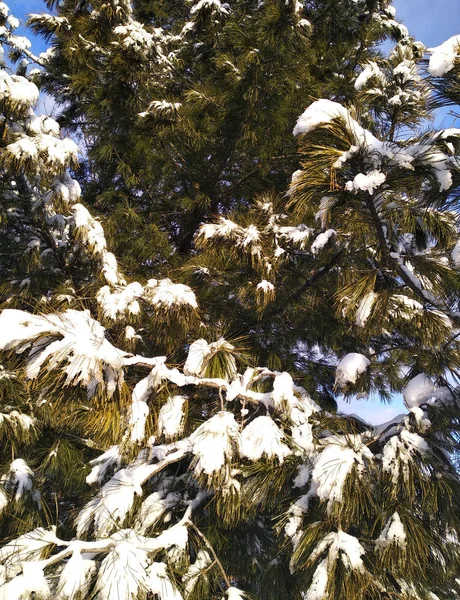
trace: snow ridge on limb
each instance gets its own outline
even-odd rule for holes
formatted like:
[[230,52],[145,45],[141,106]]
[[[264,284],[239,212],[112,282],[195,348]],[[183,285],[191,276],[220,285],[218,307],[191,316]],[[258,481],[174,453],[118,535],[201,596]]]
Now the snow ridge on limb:
[[431,54],[429,62],[428,70],[430,74],[436,77],[439,77],[444,75],[453,69],[458,58],[458,52],[460,45],[460,35],[455,35],[450,38],[437,47],[427,49]]
[[448,174],[458,168],[457,161],[436,147],[440,134],[436,134],[420,143],[408,144],[400,144],[390,141],[381,141],[370,132],[361,126],[352,116],[349,110],[340,104],[329,100],[318,100],[311,104],[299,118],[293,132],[295,136],[308,134],[320,128],[325,128],[329,127],[338,120],[344,123],[353,138],[353,148],[359,148],[364,155],[369,169],[367,173],[358,173],[352,182],[346,184],[349,191],[364,190],[371,194],[386,181],[385,168],[394,168],[412,171],[419,165],[430,168],[438,182],[441,191],[448,189],[452,184]]

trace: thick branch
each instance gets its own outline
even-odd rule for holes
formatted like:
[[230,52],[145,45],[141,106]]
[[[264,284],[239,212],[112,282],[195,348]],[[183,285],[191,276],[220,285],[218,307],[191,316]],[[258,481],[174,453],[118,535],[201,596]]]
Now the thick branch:
[[235,333],[231,335],[237,336],[248,332],[252,328],[260,324],[263,320],[265,321],[282,313],[294,302],[298,300],[304,293],[308,289],[312,287],[316,282],[329,273],[338,262],[343,253],[344,249],[342,247],[332,258],[328,263],[315,271],[313,275],[304,282],[304,284],[285,298],[280,306],[264,313],[262,319],[253,321],[241,328]]
[[443,310],[443,308],[438,306],[434,301],[422,288],[418,286],[408,274],[402,263],[402,259],[399,255],[392,252],[381,221],[374,204],[374,199],[367,193],[365,202],[373,221],[381,249],[383,256],[385,265],[391,265],[397,270],[398,274],[404,282],[424,304],[427,302],[439,310]]
[[281,306],[268,312],[266,316],[270,318],[283,312],[287,307],[289,305],[299,299],[307,289],[311,288],[316,282],[331,271],[331,270],[338,262],[343,253],[343,248],[341,248],[332,258],[327,264],[317,270],[310,278],[305,281],[303,285],[287,297]]
[[193,529],[202,540],[205,544],[208,549],[211,553],[215,561],[218,566],[227,587],[227,588],[231,588],[231,584],[229,579],[222,564],[217,555],[213,547],[205,535],[191,522],[191,526]]

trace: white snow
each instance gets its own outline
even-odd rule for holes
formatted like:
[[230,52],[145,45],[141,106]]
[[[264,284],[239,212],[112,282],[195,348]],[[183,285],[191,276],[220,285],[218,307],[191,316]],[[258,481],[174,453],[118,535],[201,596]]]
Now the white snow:
[[185,375],[192,375],[203,376],[203,375],[211,357],[221,351],[224,352],[226,372],[222,381],[224,387],[226,387],[226,381],[235,377],[237,373],[235,358],[232,354],[234,346],[221,337],[215,342],[209,344],[203,339],[199,339],[191,344],[186,362],[184,366],[184,371]]
[[34,138],[37,147],[48,166],[59,171],[69,163],[72,162],[76,164],[79,150],[78,147],[73,141],[68,138],[59,139],[53,135],[42,133]]
[[5,492],[0,487],[0,514],[2,513],[7,506],[9,501],[9,498]]
[[328,510],[332,508],[334,502],[342,502],[343,487],[354,466],[360,474],[365,468],[365,460],[370,462],[374,459],[371,451],[364,445],[360,435],[350,436],[331,436],[322,442],[328,444],[314,461],[310,494],[318,496],[321,501],[328,501]]
[[390,298],[391,304],[389,314],[393,316],[398,316],[406,320],[410,320],[415,316],[423,314],[424,308],[422,304],[416,300],[407,296],[400,294],[393,294]]
[[245,598],[245,596],[243,592],[237,588],[232,586],[232,587],[228,588],[226,592],[226,594],[228,598],[228,600],[241,600]]
[[14,500],[17,501],[21,499],[24,495],[26,493],[32,490],[33,484],[33,472],[23,459],[18,458],[11,462],[8,475],[9,477],[8,486],[14,495]]
[[22,352],[31,345],[26,367],[27,378],[35,379],[46,362],[46,370],[61,368],[67,377],[63,385],[74,385],[81,384],[86,387],[90,396],[94,394],[98,385],[104,386],[110,394],[115,390],[105,382],[113,381],[118,385],[123,382],[122,361],[125,354],[113,346],[105,337],[105,329],[96,321],[91,318],[89,311],[68,310],[62,313],[57,313],[44,316],[33,315],[19,310],[7,309],[0,314],[0,349],[14,349],[18,352]]
[[87,484],[90,485],[97,483],[101,483],[107,472],[113,465],[119,466],[121,458],[119,446],[117,445],[113,445],[105,452],[95,459],[92,460],[88,463],[93,467],[86,479]]
[[182,596],[177,589],[172,583],[167,574],[166,565],[162,562],[154,562],[147,568],[147,576],[146,587],[149,592],[157,596],[159,600],[182,600]]
[[441,139],[447,139],[451,137],[456,137],[457,139],[460,135],[460,129],[458,128],[444,128],[446,129],[441,129],[437,132],[437,136]]
[[294,549],[296,549],[301,537],[302,533],[300,529],[302,525],[303,515],[307,513],[309,506],[310,499],[312,495],[310,491],[296,500],[290,507],[288,512],[289,518],[285,526],[284,530],[287,536],[290,537]]
[[171,102],[164,100],[160,101],[156,100],[151,102],[148,108],[148,112],[140,113],[141,116],[145,116],[149,114],[149,111],[168,112],[174,112],[179,110],[182,106],[182,104],[178,102]]
[[[304,416],[303,422],[301,422],[292,427],[291,435],[294,442],[301,451],[300,454],[304,454],[308,455],[312,453],[314,446],[313,433],[312,426]],[[293,421],[301,419],[297,419],[299,411],[295,408],[290,415]],[[295,454],[299,454],[298,450]]]
[[[333,168],[337,169],[341,169],[346,162],[355,156],[358,151],[359,151],[359,147],[357,146],[351,146],[348,150],[341,153],[339,157],[333,164]],[[321,206],[320,209],[321,211]]]
[[454,167],[449,157],[441,151],[432,151],[427,157],[426,163],[431,167],[438,182],[440,191],[449,190],[453,183],[452,172],[451,172]]
[[359,190],[363,191],[367,191],[371,195],[373,195],[374,191],[385,182],[386,178],[385,174],[380,171],[374,170],[366,174],[360,172],[354,177],[353,181],[348,181],[344,187],[349,191],[354,191],[356,194]]
[[254,461],[258,460],[265,454],[267,458],[271,459],[277,457],[281,464],[285,457],[292,453],[289,448],[284,442],[285,435],[272,419],[268,416],[260,416],[255,419],[244,428],[241,434],[240,455]]
[[37,116],[34,115],[31,122],[35,122],[35,128],[36,128],[34,132],[38,134],[41,133],[58,137],[60,133],[60,127],[57,121],[52,118],[45,115]]
[[376,542],[377,547],[384,548],[393,543],[402,547],[406,547],[407,535],[404,526],[401,521],[399,514],[395,512],[388,521]]
[[365,67],[356,80],[354,86],[357,91],[359,91],[363,89],[371,78],[376,77],[380,82],[385,83],[385,77],[377,64],[373,61],[369,61],[365,66]]
[[373,292],[369,292],[363,297],[358,306],[355,318],[355,322],[358,327],[364,327],[368,320],[372,310],[372,308],[378,296],[379,295]]
[[229,237],[237,232],[241,229],[236,223],[223,217],[220,217],[217,223],[207,223],[201,226],[198,235],[205,239],[209,239],[213,237],[220,237],[224,238]]
[[426,418],[426,413],[419,407],[414,407],[409,410],[414,416],[418,427],[421,433],[425,433],[431,426],[432,424],[430,420]]
[[178,492],[171,492],[165,495],[164,491],[160,490],[149,495],[143,502],[136,516],[136,531],[143,533],[149,528],[155,525],[169,510],[173,508],[181,501],[182,497]]
[[451,253],[451,257],[454,264],[457,268],[460,268],[460,241],[458,241],[455,245]]
[[296,226],[285,226],[274,228],[275,233],[281,236],[286,240],[290,241],[295,244],[298,244],[301,249],[305,248],[307,242],[314,230],[310,228],[303,224]]
[[336,236],[336,231],[333,229],[329,229],[324,232],[318,235],[314,241],[311,247],[311,253],[315,256],[324,249],[324,248],[329,242],[332,239]]
[[440,45],[436,47],[427,49],[432,53],[429,63],[428,70],[430,74],[436,77],[440,77],[451,71],[454,67],[457,54],[460,44],[460,35],[455,35],[450,38]]
[[16,48],[17,49],[23,51],[23,50],[27,50],[31,48],[31,43],[29,39],[23,36],[19,36],[11,35],[8,40],[10,44]]
[[168,529],[162,531],[162,533],[152,540],[152,538],[148,539],[148,543],[146,545],[150,551],[156,551],[160,549],[172,549],[180,555],[186,550],[188,542],[188,530],[186,526],[179,524],[174,525]]
[[166,380],[170,381],[180,387],[187,384],[188,379],[177,369],[170,369],[165,365],[166,357],[157,357],[148,359],[142,356],[136,356],[124,360],[124,364],[137,364],[139,363],[151,365],[153,367],[150,373],[151,387],[155,389],[163,382]]
[[293,131],[293,136],[298,136],[302,134],[308,133],[321,125],[329,125],[334,119],[341,118],[348,123],[350,115],[347,109],[340,104],[326,99],[321,99],[312,103],[299,118]]
[[124,283],[123,278],[119,276],[118,270],[118,266],[117,261],[113,253],[104,251],[101,258],[102,262],[102,271],[104,275],[105,279],[109,284],[114,286],[118,284]]
[[197,235],[197,241],[205,242],[215,237],[220,237],[234,241],[237,247],[249,250],[252,256],[260,257],[261,252],[261,248],[259,244],[261,233],[255,224],[251,224],[245,228],[238,225],[229,220],[221,217],[217,223],[207,223],[201,226]]
[[251,224],[246,228],[241,228],[241,238],[239,244],[245,247],[249,245],[252,245],[260,240],[260,233],[258,229],[255,225]]
[[365,553],[364,549],[357,538],[346,533],[339,529],[338,531],[329,533],[317,546],[309,556],[309,560],[314,560],[321,557],[325,551],[328,551],[328,570],[332,570],[333,564],[340,558],[347,570],[350,570],[363,572],[365,569],[361,556]]
[[58,586],[59,594],[58,596],[59,600],[76,600],[85,595],[89,588],[92,578],[96,571],[96,564],[94,560],[84,557],[80,551],[76,548],[61,573]]
[[[58,542],[55,533],[55,528],[53,527],[49,530],[39,527],[9,542],[0,548],[0,561],[4,567],[4,575],[8,578],[18,575],[21,571],[25,562],[40,560],[47,549]],[[7,596],[5,600],[10,600]]]
[[396,8],[393,6],[387,6],[384,10],[390,17],[390,18],[394,19],[396,15]]
[[293,482],[293,488],[301,488],[305,486],[308,482],[310,478],[311,472],[311,467],[307,464],[301,464],[298,469],[297,474]]
[[93,218],[87,209],[82,204],[78,203],[72,206],[72,209],[75,229],[82,235],[84,242],[88,244],[93,251],[99,254],[106,250],[106,242],[104,232],[101,223]]
[[191,564],[187,571],[184,575],[182,580],[184,587],[186,599],[190,596],[194,589],[202,573],[213,562],[207,551],[201,549],[198,550],[195,562]]
[[116,544],[103,560],[99,568],[95,591],[99,600],[136,600],[140,590],[144,590],[146,586],[146,571],[148,564],[148,556],[146,551],[138,547],[135,543],[131,543],[127,541],[123,541]]
[[371,364],[369,359],[363,355],[358,353],[350,353],[343,357],[336,368],[336,384],[342,387],[349,383],[354,384],[356,383],[360,375],[364,374],[370,365]]
[[415,63],[411,60],[406,59],[397,65],[393,70],[393,75],[398,77],[398,79],[402,84],[406,83],[410,81],[418,81],[418,76],[416,71],[416,67]]
[[154,45],[154,38],[152,34],[146,31],[142,23],[132,20],[125,25],[120,25],[112,29],[114,33],[124,38],[122,42],[123,47],[127,49],[132,49],[139,52],[144,52]]
[[321,227],[325,229],[330,210],[333,208],[337,201],[337,199],[333,197],[329,196],[324,196],[326,197],[321,198],[318,211],[315,215],[315,220],[320,221]]
[[76,520],[77,532],[78,537],[85,534],[93,523],[96,536],[105,537],[122,523],[132,508],[135,495],[142,496],[142,484],[149,475],[155,471],[155,466],[146,464],[139,460],[116,472],[112,478],[104,484],[99,493],[83,507]]
[[290,373],[284,372],[276,375],[273,381],[272,402],[274,407],[280,409],[285,405],[288,413],[290,413],[294,404],[296,403],[296,398],[294,392],[294,383]]
[[256,287],[256,289],[261,291],[265,294],[269,294],[275,290],[275,286],[270,281],[263,279],[265,280],[260,281]]
[[[406,413],[402,413],[395,416],[391,419],[374,427],[373,428],[373,433],[379,436],[379,439],[383,441],[387,439],[396,433],[398,433],[404,426],[404,421],[407,415]],[[382,433],[386,430],[385,434]]]
[[38,151],[37,147],[32,138],[24,136],[15,142],[7,145],[6,149],[9,153],[13,155],[15,159],[19,161],[28,160],[32,160],[36,159],[38,155]]
[[204,9],[208,9],[214,12],[224,14],[228,14],[230,8],[228,4],[223,4],[218,0],[200,0],[190,9],[190,16],[192,16]]
[[425,440],[417,434],[408,431],[407,429],[403,429],[399,435],[392,436],[384,446],[382,454],[382,467],[384,471],[391,473],[393,483],[397,483],[401,473],[403,478],[407,479],[409,472],[409,465],[413,459],[414,454],[425,456],[430,450],[429,446]]
[[144,439],[146,422],[149,412],[149,408],[147,403],[151,390],[151,378],[148,376],[138,382],[134,388],[132,394],[132,401],[130,409],[128,425],[129,429],[131,442],[135,443],[140,442]]
[[175,284],[168,278],[158,280],[150,278],[144,288],[143,298],[154,306],[160,307],[170,308],[174,306],[187,305],[194,309],[198,307],[195,295],[189,286],[182,284]]
[[140,312],[140,305],[138,299],[143,296],[144,288],[139,282],[133,282],[123,287],[121,287],[117,290],[112,292],[107,285],[100,288],[96,296],[98,303],[101,307],[105,317],[115,321],[121,315],[127,314],[135,315]]
[[187,400],[185,396],[176,395],[168,398],[163,406],[161,407],[158,418],[158,428],[161,434],[168,438],[176,437],[182,431],[184,415],[184,405]]
[[305,596],[305,600],[324,600],[326,592],[328,581],[329,576],[328,559],[326,558],[322,561],[321,561],[317,567],[313,576],[312,582]]
[[[28,431],[36,425],[36,419],[30,416],[19,412],[13,409],[10,413],[0,413],[0,426],[3,421],[7,421],[15,429],[20,428],[24,430],[24,431]],[[0,380],[1,378],[1,368],[0,371]]]
[[43,567],[41,562],[31,562],[22,563],[22,574],[14,578],[4,585],[0,587],[0,600],[23,600],[30,597],[43,598],[51,598],[51,592],[43,571]]
[[227,411],[221,411],[200,425],[190,437],[193,447],[193,453],[196,457],[195,470],[196,474],[204,473],[209,476],[218,471],[225,465],[226,461],[230,461],[233,455],[233,447],[238,444],[239,436],[239,427],[234,418],[233,414]]
[[[432,143],[403,147],[393,142],[383,142],[379,140],[369,131],[365,129],[353,118],[345,107],[335,102],[322,99],[311,104],[300,117],[294,130],[294,136],[309,132],[318,127],[328,127],[336,119],[343,120],[355,140],[352,146],[365,152],[366,161],[370,168],[368,174],[360,174],[356,182],[356,189],[363,189],[373,190],[377,184],[381,185],[383,181],[382,175],[379,168],[382,164],[383,158],[387,159],[387,165],[412,170],[414,159],[423,160],[423,156],[430,149],[431,154],[424,159],[428,166],[434,168],[436,177],[440,180],[443,176],[443,172],[449,168],[449,164],[443,164],[449,158],[443,154],[437,158],[435,166],[432,154]],[[350,189],[355,189],[355,181],[349,183]],[[437,175],[436,170],[442,171]]]
[[212,351],[209,344],[203,339],[199,339],[192,343],[190,346],[186,362],[183,369],[185,375],[201,375],[204,365],[205,359],[210,355]]
[[435,385],[425,374],[421,373],[408,382],[403,392],[404,400],[407,407],[411,409],[427,402],[436,400],[442,403],[453,403],[454,397],[448,387],[443,387]]
[[401,96],[400,94],[396,94],[389,98],[388,103],[389,105],[394,106],[400,106],[402,103]]
[[133,328],[133,327],[129,325],[125,327],[125,331],[124,335],[126,340],[128,341],[135,340],[139,340],[143,338],[135,332],[137,331]]

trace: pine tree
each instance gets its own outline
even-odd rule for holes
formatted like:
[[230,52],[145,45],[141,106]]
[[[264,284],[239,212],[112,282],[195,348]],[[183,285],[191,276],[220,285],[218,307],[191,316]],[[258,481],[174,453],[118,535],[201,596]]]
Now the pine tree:
[[[0,314],[1,489],[0,599],[196,600],[254,598],[273,600],[430,600],[459,598],[460,481],[454,458],[459,449],[458,407],[460,247],[457,216],[459,129],[422,130],[433,105],[458,102],[457,37],[432,52],[430,63],[386,2],[341,0],[300,3],[203,0],[193,3],[65,0],[54,4],[57,14],[32,15],[30,26],[52,40],[52,50],[35,57],[27,40],[14,34],[16,21],[0,3],[1,37],[18,69],[1,66],[1,226],[2,310]],[[402,390],[409,413],[379,428],[336,411],[337,395],[388,398]],[[60,121],[33,113],[40,86],[65,104]],[[397,44],[386,58],[377,45],[389,34]],[[42,68],[27,72],[26,58]]]

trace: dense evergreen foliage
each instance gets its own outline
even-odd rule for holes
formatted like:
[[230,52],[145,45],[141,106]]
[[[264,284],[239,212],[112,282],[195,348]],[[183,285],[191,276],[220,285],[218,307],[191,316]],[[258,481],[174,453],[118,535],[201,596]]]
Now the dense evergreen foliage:
[[[460,446],[459,221],[460,129],[430,129],[434,107],[459,104],[459,37],[428,53],[395,18],[394,8],[385,0],[252,1],[106,0],[50,0],[47,13],[30,16],[29,27],[51,43],[48,52],[35,57],[27,39],[15,35],[17,21],[0,2],[0,36],[10,60],[0,68],[0,268],[2,273],[0,327],[0,510],[0,599],[197,600],[253,598],[263,600],[449,600],[459,597],[460,478],[454,461]],[[337,396],[389,399],[402,391],[408,412],[385,425],[376,427],[337,411]],[[57,120],[34,113],[40,90],[53,96],[59,109]]]

